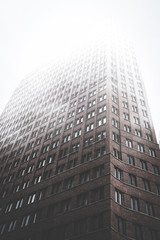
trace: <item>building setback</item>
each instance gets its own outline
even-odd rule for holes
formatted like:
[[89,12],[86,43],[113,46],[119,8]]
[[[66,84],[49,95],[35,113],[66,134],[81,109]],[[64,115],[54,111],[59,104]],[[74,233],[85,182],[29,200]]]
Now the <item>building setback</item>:
[[80,54],[68,60],[51,65],[26,77],[15,91],[2,114],[0,120],[0,239],[5,240],[118,240],[124,239],[155,240],[160,239],[160,171],[160,154],[154,130],[143,84],[139,71],[132,43],[122,38],[118,39],[113,33],[109,39],[91,45]]

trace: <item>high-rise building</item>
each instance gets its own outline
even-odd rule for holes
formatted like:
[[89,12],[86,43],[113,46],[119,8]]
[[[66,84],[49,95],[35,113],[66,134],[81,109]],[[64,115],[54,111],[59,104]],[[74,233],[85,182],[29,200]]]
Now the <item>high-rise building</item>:
[[91,45],[80,54],[68,60],[53,64],[32,74],[22,81],[11,98],[1,116],[0,127],[0,239],[5,240],[108,240],[130,239],[147,240],[160,240],[160,154],[153,126],[143,83],[139,71],[132,43],[122,38],[118,39],[114,33],[109,39]]

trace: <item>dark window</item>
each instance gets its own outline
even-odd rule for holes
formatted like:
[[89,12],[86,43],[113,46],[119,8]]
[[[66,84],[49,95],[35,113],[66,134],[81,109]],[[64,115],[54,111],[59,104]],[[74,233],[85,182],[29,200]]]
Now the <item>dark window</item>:
[[125,235],[126,233],[126,221],[122,218],[116,215],[116,230],[120,233]]
[[134,239],[139,240],[143,240],[142,228],[141,225],[139,225],[135,223],[133,223],[133,233]]
[[92,202],[98,201],[104,198],[104,186],[102,187],[97,188],[93,190],[92,191]]
[[83,193],[77,196],[77,207],[81,207],[89,205],[88,204],[88,193]]

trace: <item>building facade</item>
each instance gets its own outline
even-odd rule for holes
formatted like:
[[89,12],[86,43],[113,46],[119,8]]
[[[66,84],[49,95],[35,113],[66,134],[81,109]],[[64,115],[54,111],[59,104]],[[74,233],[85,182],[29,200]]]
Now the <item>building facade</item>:
[[137,64],[136,58],[132,44],[123,38],[119,39],[113,34],[109,39],[90,45],[85,51],[69,60],[52,65],[32,74],[22,81],[11,98],[1,116],[0,123],[1,130],[0,135],[0,236],[1,240],[49,240],[53,239],[58,240],[108,240],[130,239],[147,240],[160,240],[160,180],[159,163],[160,155],[143,84]]

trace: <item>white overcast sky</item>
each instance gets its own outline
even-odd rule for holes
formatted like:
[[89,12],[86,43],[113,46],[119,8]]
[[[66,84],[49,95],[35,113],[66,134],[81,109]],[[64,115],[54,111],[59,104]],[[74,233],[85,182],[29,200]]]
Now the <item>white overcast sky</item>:
[[33,71],[38,67],[63,54],[72,51],[72,48],[76,46],[82,42],[90,35],[91,31],[96,31],[97,26],[105,30],[106,24],[110,18],[117,27],[122,29],[128,37],[134,42],[138,61],[142,75],[145,84],[152,117],[157,135],[160,130],[160,109],[159,105],[160,99],[160,83],[159,79],[160,73],[160,0],[0,0],[0,113],[1,113],[18,83],[29,73]]

